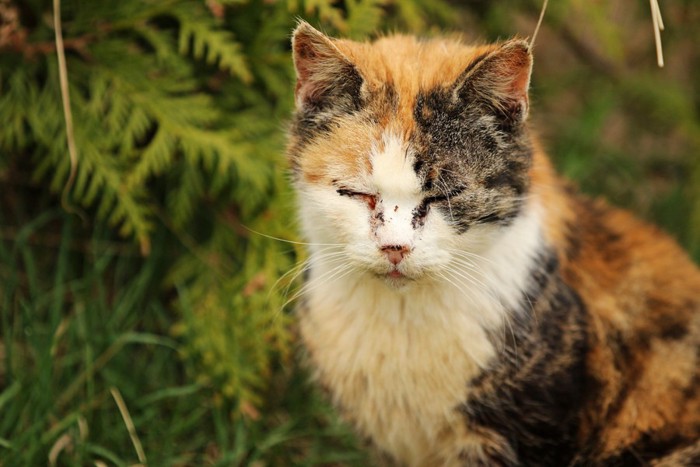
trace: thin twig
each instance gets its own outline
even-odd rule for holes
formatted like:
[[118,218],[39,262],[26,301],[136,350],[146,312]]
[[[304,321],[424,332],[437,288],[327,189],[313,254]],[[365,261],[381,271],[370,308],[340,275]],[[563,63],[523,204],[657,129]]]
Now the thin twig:
[[531,50],[535,44],[535,40],[537,36],[543,20],[548,4],[548,0],[544,0],[542,7],[536,27],[529,44],[530,48]]
[[136,430],[125,403],[118,389],[113,386],[110,391],[118,407],[127,428],[128,432],[137,454],[140,464],[146,465],[147,463],[146,456],[140,441],[137,435]]
[[65,210],[79,215],[85,221],[87,220],[84,215],[71,205],[68,200],[68,194],[72,187],[75,180],[78,159],[77,150],[75,143],[73,123],[70,100],[66,61],[62,31],[60,0],[53,0],[55,37],[57,58],[58,58],[60,88],[66,126],[66,135],[70,161],[70,172],[69,177],[64,187],[61,198],[61,204]]

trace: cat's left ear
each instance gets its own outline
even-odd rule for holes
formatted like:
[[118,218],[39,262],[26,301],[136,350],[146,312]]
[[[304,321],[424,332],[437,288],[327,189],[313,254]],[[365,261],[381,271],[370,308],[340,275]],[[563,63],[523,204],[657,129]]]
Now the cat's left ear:
[[363,80],[353,63],[335,46],[335,41],[314,28],[302,20],[294,31],[292,39],[292,47],[294,63],[297,75],[297,81],[295,91],[297,109],[308,109],[321,110],[330,106],[343,106],[356,110],[360,105],[360,92]]
[[462,74],[456,81],[454,89],[455,96],[465,102],[472,102],[476,101],[484,105],[497,114],[507,126],[514,127],[524,122],[527,116],[529,104],[528,99],[528,91],[532,68],[532,55],[530,47],[526,41],[516,39],[504,43],[495,50],[476,59]]

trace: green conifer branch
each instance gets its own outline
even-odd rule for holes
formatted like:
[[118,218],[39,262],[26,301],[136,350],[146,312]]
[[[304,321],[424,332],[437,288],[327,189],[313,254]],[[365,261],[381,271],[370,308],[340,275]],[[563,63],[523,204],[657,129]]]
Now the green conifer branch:
[[219,27],[210,15],[203,14],[197,14],[197,10],[190,7],[186,9],[176,10],[172,13],[179,21],[178,47],[181,54],[191,53],[194,58],[216,66],[223,70],[229,71],[232,75],[236,76],[246,83],[250,83],[253,78],[245,56],[242,52],[241,44],[236,42],[232,33],[221,29]]

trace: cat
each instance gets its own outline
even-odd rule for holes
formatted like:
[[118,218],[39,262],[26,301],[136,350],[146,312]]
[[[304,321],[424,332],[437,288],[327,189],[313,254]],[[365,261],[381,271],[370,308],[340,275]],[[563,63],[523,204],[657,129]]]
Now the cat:
[[293,33],[292,52],[298,79],[295,90],[296,111],[290,125],[287,153],[297,195],[301,228],[309,244],[310,259],[298,316],[300,335],[315,378],[342,415],[370,447],[378,464],[414,466],[567,466],[700,465],[700,271],[668,236],[625,212],[580,195],[558,176],[527,125],[529,85],[533,60],[529,43],[518,39],[473,47],[451,39],[425,39],[393,34],[369,43],[332,39],[302,21]]

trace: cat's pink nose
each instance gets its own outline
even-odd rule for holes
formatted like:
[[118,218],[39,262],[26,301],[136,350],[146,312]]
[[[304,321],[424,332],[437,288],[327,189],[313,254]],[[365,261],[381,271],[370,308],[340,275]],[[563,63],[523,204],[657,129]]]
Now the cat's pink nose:
[[404,256],[408,254],[411,249],[406,245],[386,245],[380,248],[386,255],[388,259],[392,264],[397,265],[403,260]]

